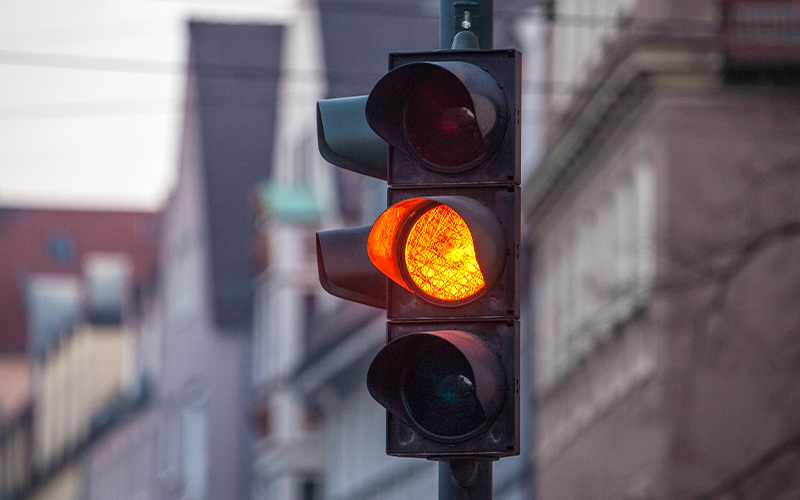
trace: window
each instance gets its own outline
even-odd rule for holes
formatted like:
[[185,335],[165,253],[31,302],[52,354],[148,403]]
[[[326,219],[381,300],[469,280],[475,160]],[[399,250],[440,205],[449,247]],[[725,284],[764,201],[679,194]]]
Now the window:
[[66,265],[73,261],[75,254],[75,244],[70,236],[63,234],[56,234],[51,237],[47,243],[47,253],[53,261],[60,265]]
[[207,421],[205,392],[199,383],[193,381],[184,389],[181,403],[174,401],[166,410],[161,436],[161,450],[159,463],[161,488],[173,495],[183,489],[183,497],[187,500],[204,500],[207,486]]
[[79,313],[81,292],[79,280],[74,276],[48,275],[34,275],[29,278],[27,285],[26,293],[28,328],[32,335],[32,342],[35,352],[41,355],[48,344],[56,340],[63,330],[71,328]]
[[536,289],[542,291],[536,295],[536,331],[541,345],[537,379],[541,385],[547,385],[561,376],[622,322],[626,321],[649,292],[655,268],[653,246],[654,189],[652,171],[648,165],[640,165],[615,176],[604,175],[581,191],[580,200],[553,215],[553,225],[542,239],[536,275]]
[[272,413],[268,401],[262,400],[257,403],[254,413],[254,420],[257,438],[261,439],[266,437],[272,432]]
[[314,169],[314,165],[316,150],[316,135],[312,130],[308,130],[299,137],[294,146],[293,163],[293,173],[292,177],[295,184],[309,186],[313,185]]
[[183,465],[184,493],[187,498],[194,500],[200,500],[205,499],[207,466],[206,445],[206,412],[205,405],[200,401],[189,401],[183,409],[183,445],[182,449],[183,455]]
[[131,277],[133,273],[133,263],[128,255],[120,253],[95,253],[86,254],[83,261],[87,298],[87,312],[88,320],[95,324],[119,324],[128,308],[132,296],[131,291]]
[[300,493],[299,498],[302,500],[316,500],[317,498],[321,498],[319,485],[315,480],[311,479],[307,479],[300,484]]
[[305,431],[311,433],[317,432],[320,430],[322,422],[322,416],[321,412],[317,406],[312,404],[307,404],[303,410],[303,422]]
[[314,316],[318,312],[316,311],[317,303],[317,295],[313,292],[307,292],[302,297],[302,317],[301,333],[303,336],[306,348],[308,348],[312,332]]
[[166,410],[161,436],[161,452],[160,467],[162,475],[168,483],[172,484],[178,482],[181,465],[181,425],[180,414],[177,408],[173,407]]
[[175,250],[167,261],[165,295],[167,317],[170,323],[176,326],[181,326],[199,314],[201,307],[201,282],[202,272],[200,246],[195,242],[186,241]]

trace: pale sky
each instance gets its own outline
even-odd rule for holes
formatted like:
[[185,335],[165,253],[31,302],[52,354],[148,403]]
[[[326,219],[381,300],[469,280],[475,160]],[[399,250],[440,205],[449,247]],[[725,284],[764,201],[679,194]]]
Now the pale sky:
[[187,51],[186,19],[225,21],[277,22],[291,15],[293,0],[202,0],[190,1],[154,0],[0,0],[0,206],[39,206],[73,208],[158,209],[175,181],[184,83],[182,71]]

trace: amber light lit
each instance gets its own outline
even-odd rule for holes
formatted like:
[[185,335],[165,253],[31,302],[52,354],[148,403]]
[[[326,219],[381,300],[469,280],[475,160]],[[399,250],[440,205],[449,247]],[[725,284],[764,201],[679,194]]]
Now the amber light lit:
[[406,268],[414,284],[424,293],[433,298],[445,301],[460,301],[473,296],[485,287],[485,280],[477,260],[472,235],[465,221],[452,209],[445,205],[438,205],[419,217],[408,233],[404,252]]
[[414,208],[425,200],[419,199],[409,199],[392,206],[383,213],[374,224],[368,239],[368,254],[370,259],[377,268],[392,280],[410,291],[403,279],[395,255],[395,239],[401,224],[409,215]]

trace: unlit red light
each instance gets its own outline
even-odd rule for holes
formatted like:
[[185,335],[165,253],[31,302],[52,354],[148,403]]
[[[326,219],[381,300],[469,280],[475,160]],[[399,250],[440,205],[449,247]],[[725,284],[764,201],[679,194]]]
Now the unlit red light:
[[485,281],[476,257],[472,235],[465,221],[452,209],[445,205],[437,205],[419,217],[413,225],[407,236],[404,254],[406,269],[413,282],[422,292],[433,298],[445,301],[459,301],[471,297],[485,287]]
[[467,89],[457,77],[448,71],[441,70],[432,73],[418,84],[407,100],[405,122],[409,140],[422,158],[435,165],[447,168],[463,166],[475,160],[485,153],[486,147],[475,113],[473,98]]

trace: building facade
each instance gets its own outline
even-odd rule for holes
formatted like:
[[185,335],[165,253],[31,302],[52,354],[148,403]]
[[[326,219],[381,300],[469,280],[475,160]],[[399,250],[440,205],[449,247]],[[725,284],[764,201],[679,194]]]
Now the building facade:
[[797,294],[798,263],[798,165],[800,161],[796,42],[788,35],[800,12],[798,2],[685,2],[662,0],[619,2],[554,2],[548,35],[547,145],[543,159],[523,189],[523,217],[533,249],[533,316],[536,422],[533,435],[538,499],[633,498],[791,498],[800,492],[798,453],[800,391],[786,380],[797,379]]
[[0,212],[0,250],[3,286],[0,308],[5,313],[0,328],[3,344],[0,365],[0,498],[79,499],[86,493],[86,480],[81,464],[92,445],[103,438],[107,430],[139,410],[149,398],[148,383],[137,375],[134,366],[135,327],[130,321],[141,291],[152,279],[156,255],[157,215],[152,213],[3,208]]
[[325,67],[319,28],[320,21],[316,1],[303,1],[285,29],[281,58],[282,76],[278,85],[276,128],[271,175],[262,179],[257,191],[258,221],[258,247],[263,262],[256,283],[253,364],[252,380],[255,399],[257,439],[254,451],[253,500],[312,500],[320,497],[321,451],[317,413],[290,389],[290,380],[304,351],[304,334],[312,308],[324,301],[316,287],[314,233],[335,218],[333,180],[316,152],[316,101],[325,95]]
[[138,314],[137,370],[153,382],[150,404],[93,446],[84,462],[87,485],[86,499],[250,499],[255,433],[251,387],[253,300],[253,284],[259,264],[254,250],[256,213],[251,204],[259,181],[270,175],[278,73],[283,32],[281,26],[190,22],[191,42],[178,182],[163,211],[156,280],[143,299]]

